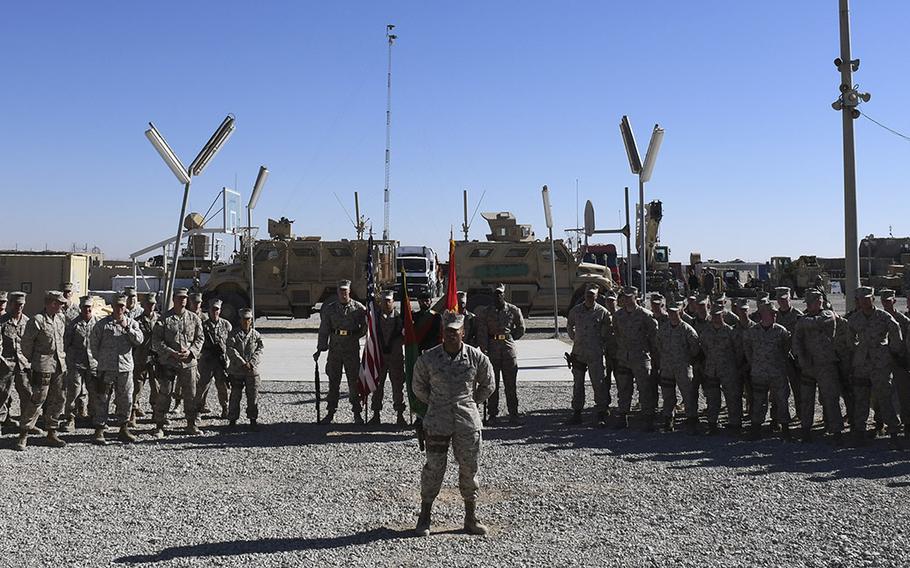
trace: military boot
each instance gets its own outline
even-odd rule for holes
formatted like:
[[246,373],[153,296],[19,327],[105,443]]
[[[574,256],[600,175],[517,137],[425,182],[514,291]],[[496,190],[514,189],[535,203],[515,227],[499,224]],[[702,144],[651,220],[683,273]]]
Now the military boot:
[[220,416],[221,419],[227,419],[228,417],[228,408],[226,405],[222,405],[221,409],[222,408]]
[[476,518],[476,501],[465,501],[465,512],[464,529],[468,534],[475,535],[486,535],[488,531],[486,526],[478,522]]
[[189,420],[185,430],[185,434],[197,436],[203,434],[196,424],[195,420]]
[[578,425],[582,424],[582,412],[579,410],[575,410],[570,418],[566,422],[567,425]]
[[157,439],[163,439],[165,436],[164,424],[159,422],[156,427],[152,433],[152,436]]
[[421,510],[415,530],[415,536],[425,537],[430,535],[431,518],[432,502],[421,502]]
[[686,430],[689,435],[696,435],[698,432],[698,417],[691,417],[686,419]]
[[803,443],[810,443],[812,440],[812,434],[811,427],[802,427],[801,430],[800,438]]
[[364,425],[364,419],[363,419],[361,411],[358,410],[354,412],[354,421],[353,419],[354,424],[359,425]]
[[59,429],[59,431],[64,432],[73,432],[75,429],[75,422],[74,418],[69,418]]
[[137,415],[137,409],[133,408],[131,412],[127,424],[129,427],[134,428],[137,426],[137,421],[136,423]]
[[122,442],[128,444],[137,442],[136,436],[131,433],[129,429],[128,425],[122,425],[120,429],[118,437]]
[[674,429],[674,423],[672,417],[662,417],[661,430],[665,432],[672,432]]
[[25,451],[27,444],[27,433],[20,433],[16,445],[14,446],[14,450],[19,451]]
[[333,420],[335,412],[334,410],[328,410],[325,416],[323,416],[321,420],[320,419],[319,424],[331,424]]
[[781,439],[786,442],[792,441],[792,435],[788,424],[781,424]]
[[396,425],[400,427],[404,427],[408,425],[407,421],[404,416],[402,411],[398,411],[397,414]]
[[107,442],[105,438],[105,428],[101,427],[97,427],[95,431],[92,442],[93,444],[103,446],[107,445]]
[[377,425],[381,424],[381,420],[380,413],[378,410],[374,412],[372,417],[369,421],[369,425]]
[[258,431],[259,429],[258,423],[257,419],[250,419],[250,430],[253,431]]
[[49,428],[47,432],[47,441],[49,446],[57,448],[61,448],[66,446],[66,442],[58,437],[56,429]]
[[133,410],[133,416],[137,418],[140,418],[145,416],[145,414],[143,410],[139,407],[135,407]]

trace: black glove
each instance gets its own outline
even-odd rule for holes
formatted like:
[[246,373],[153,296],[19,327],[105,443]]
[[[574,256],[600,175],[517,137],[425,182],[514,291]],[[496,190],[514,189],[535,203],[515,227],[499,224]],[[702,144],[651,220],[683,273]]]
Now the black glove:
[[320,351],[317,350],[313,355],[313,360],[316,362],[318,362],[320,355]]

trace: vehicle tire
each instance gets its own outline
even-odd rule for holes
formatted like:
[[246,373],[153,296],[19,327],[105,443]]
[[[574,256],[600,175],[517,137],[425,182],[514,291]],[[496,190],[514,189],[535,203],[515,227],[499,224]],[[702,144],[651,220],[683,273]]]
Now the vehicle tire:
[[236,326],[239,322],[239,316],[240,310],[249,307],[249,302],[243,295],[237,292],[217,293],[216,298],[222,300],[221,316],[229,321],[232,325]]

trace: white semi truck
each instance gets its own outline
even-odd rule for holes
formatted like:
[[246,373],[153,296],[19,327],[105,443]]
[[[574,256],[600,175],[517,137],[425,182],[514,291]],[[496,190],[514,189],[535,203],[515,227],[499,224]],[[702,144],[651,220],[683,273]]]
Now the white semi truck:
[[432,248],[423,246],[399,246],[396,250],[397,268],[397,291],[400,297],[401,291],[401,274],[402,268],[406,275],[409,296],[413,298],[427,293],[430,297],[437,297],[441,292],[441,281],[439,270],[438,259],[435,252]]

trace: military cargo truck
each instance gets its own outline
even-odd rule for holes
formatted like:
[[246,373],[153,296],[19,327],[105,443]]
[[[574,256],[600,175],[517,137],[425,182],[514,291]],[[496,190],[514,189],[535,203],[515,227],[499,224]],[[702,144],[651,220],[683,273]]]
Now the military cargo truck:
[[[474,309],[479,305],[492,303],[494,286],[500,282],[506,285],[506,300],[516,305],[526,315],[537,314],[553,314],[553,293],[552,268],[549,241],[533,240],[534,234],[529,225],[519,225],[510,212],[481,214],[489,223],[491,231],[486,241],[461,241],[455,243],[455,258],[459,290],[468,291],[468,309]],[[607,266],[577,261],[561,239],[554,242],[556,258],[556,280],[559,313],[563,315],[582,298],[587,283],[596,283],[602,290],[613,289],[615,285]]]
[[[368,240],[323,241],[320,237],[294,237],[290,231],[292,221],[283,219],[279,221],[269,220],[270,239],[255,241],[253,247],[255,299],[256,316],[285,316],[301,318],[309,317],[319,304],[336,294],[337,282],[343,278],[352,281],[351,293],[353,298],[364,301],[366,296],[366,268],[368,249]],[[214,267],[203,289],[205,301],[222,299],[222,316],[234,320],[239,310],[250,306],[249,264],[245,242],[233,263]],[[389,289],[395,286],[395,241],[375,240],[374,261],[377,289]]]
[[830,291],[830,284],[829,277],[814,255],[802,255],[795,260],[785,256],[770,257],[770,270],[768,284],[769,291],[781,286],[789,287],[797,297],[801,297],[807,288],[815,287],[819,280],[826,291]]

